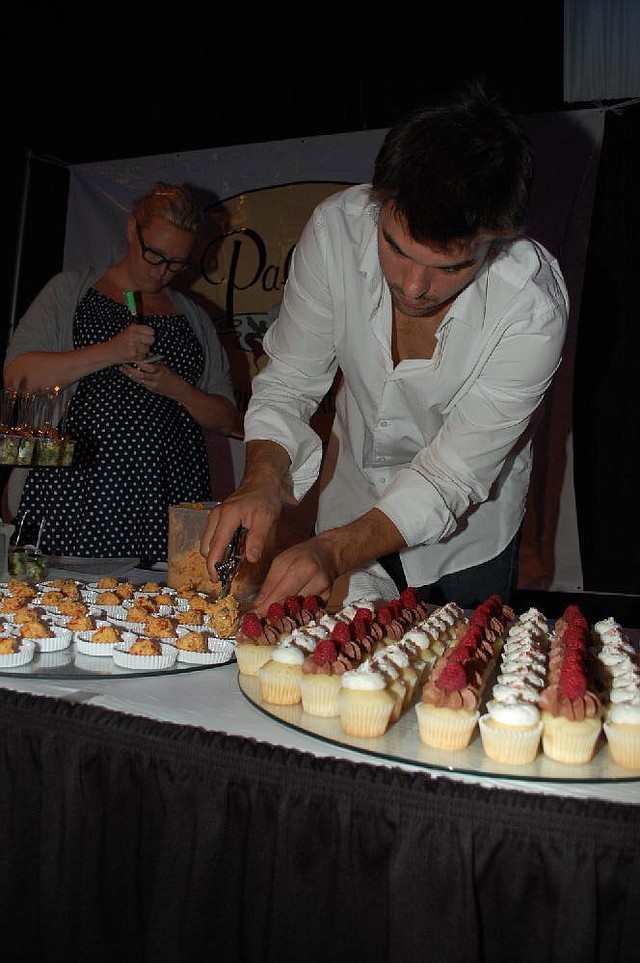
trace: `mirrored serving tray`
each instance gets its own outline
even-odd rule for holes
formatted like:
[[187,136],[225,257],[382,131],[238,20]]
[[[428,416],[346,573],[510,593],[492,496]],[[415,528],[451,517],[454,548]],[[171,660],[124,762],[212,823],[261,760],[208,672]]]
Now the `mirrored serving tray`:
[[358,738],[347,735],[341,730],[339,718],[314,717],[304,712],[301,705],[281,706],[264,703],[260,697],[258,678],[238,673],[238,684],[243,695],[262,712],[296,730],[330,743],[389,760],[431,769],[480,776],[550,782],[579,782],[640,781],[640,772],[617,765],[610,756],[604,735],[600,737],[596,752],[591,762],[585,765],[567,765],[548,759],[541,754],[530,765],[512,766],[496,763],[485,756],[478,730],[467,748],[456,752],[433,749],[420,741],[414,705],[412,706],[379,738]]
[[149,670],[145,669],[130,669],[117,665],[111,656],[99,656],[85,655],[76,651],[76,646],[73,642],[67,649],[46,653],[36,653],[32,661],[24,665],[13,667],[0,667],[0,677],[14,677],[52,679],[71,679],[133,677],[155,676],[213,669],[235,662],[235,655],[221,662],[191,663],[177,661],[169,668]]

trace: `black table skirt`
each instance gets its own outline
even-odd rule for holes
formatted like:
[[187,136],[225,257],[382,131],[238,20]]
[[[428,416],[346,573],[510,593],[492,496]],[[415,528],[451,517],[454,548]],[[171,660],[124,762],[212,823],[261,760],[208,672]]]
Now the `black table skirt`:
[[610,963],[637,960],[640,943],[640,807],[491,789],[399,769],[327,759],[234,736],[145,719],[65,701],[0,689],[0,950],[6,963],[75,963],[200,963],[204,961],[273,961],[279,963],[324,961],[476,963],[487,961]]

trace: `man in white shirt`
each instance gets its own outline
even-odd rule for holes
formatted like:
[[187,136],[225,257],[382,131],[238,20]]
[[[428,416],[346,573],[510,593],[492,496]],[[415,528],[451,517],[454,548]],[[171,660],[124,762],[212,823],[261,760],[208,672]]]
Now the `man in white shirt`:
[[[316,594],[328,597],[335,579],[345,573],[367,573],[395,587],[416,586],[425,601],[452,600],[471,608],[495,592],[507,602],[517,580],[518,541],[531,469],[531,440],[537,412],[561,360],[568,313],[567,291],[557,262],[541,245],[522,236],[533,172],[530,146],[514,119],[476,88],[447,105],[417,110],[388,133],[376,159],[372,185],[357,185],[327,199],[314,211],[295,249],[280,314],[263,339],[269,362],[256,377],[245,421],[246,467],[239,489],[210,514],[201,547],[212,575],[236,526],[247,527],[246,558],[256,562],[273,533],[285,497],[298,502],[322,472],[315,536],[276,555],[253,607],[260,614],[287,595]],[[333,430],[326,452],[308,422],[340,371]]]

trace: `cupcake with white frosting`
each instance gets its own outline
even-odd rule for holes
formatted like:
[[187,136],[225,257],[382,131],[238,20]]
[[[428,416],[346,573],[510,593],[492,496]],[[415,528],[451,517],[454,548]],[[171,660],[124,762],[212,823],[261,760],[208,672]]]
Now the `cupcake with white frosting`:
[[479,718],[480,733],[485,754],[494,761],[516,765],[528,764],[534,760],[538,752],[543,729],[538,704],[540,693],[545,684],[547,651],[549,642],[549,631],[545,617],[537,609],[528,609],[510,629],[501,653],[500,670],[487,705],[487,712]]
[[390,687],[387,679],[373,658],[368,658],[356,668],[345,673],[341,678],[341,685],[337,697],[341,728],[346,734],[362,737],[379,737],[385,733],[398,702],[397,696]]
[[640,770],[640,666],[637,653],[617,622],[612,617],[595,623],[594,634],[599,644],[598,658],[608,677],[608,698],[605,704],[603,727],[609,750],[615,762],[626,768]]

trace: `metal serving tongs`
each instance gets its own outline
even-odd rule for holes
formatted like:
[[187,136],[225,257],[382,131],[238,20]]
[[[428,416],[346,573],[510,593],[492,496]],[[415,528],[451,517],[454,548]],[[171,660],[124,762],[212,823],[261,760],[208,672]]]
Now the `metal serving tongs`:
[[244,555],[245,538],[248,530],[243,526],[239,526],[236,530],[232,538],[225,551],[222,561],[216,564],[216,570],[221,583],[221,589],[219,594],[219,598],[224,598],[228,596],[231,588],[231,583],[237,572],[240,564]]

